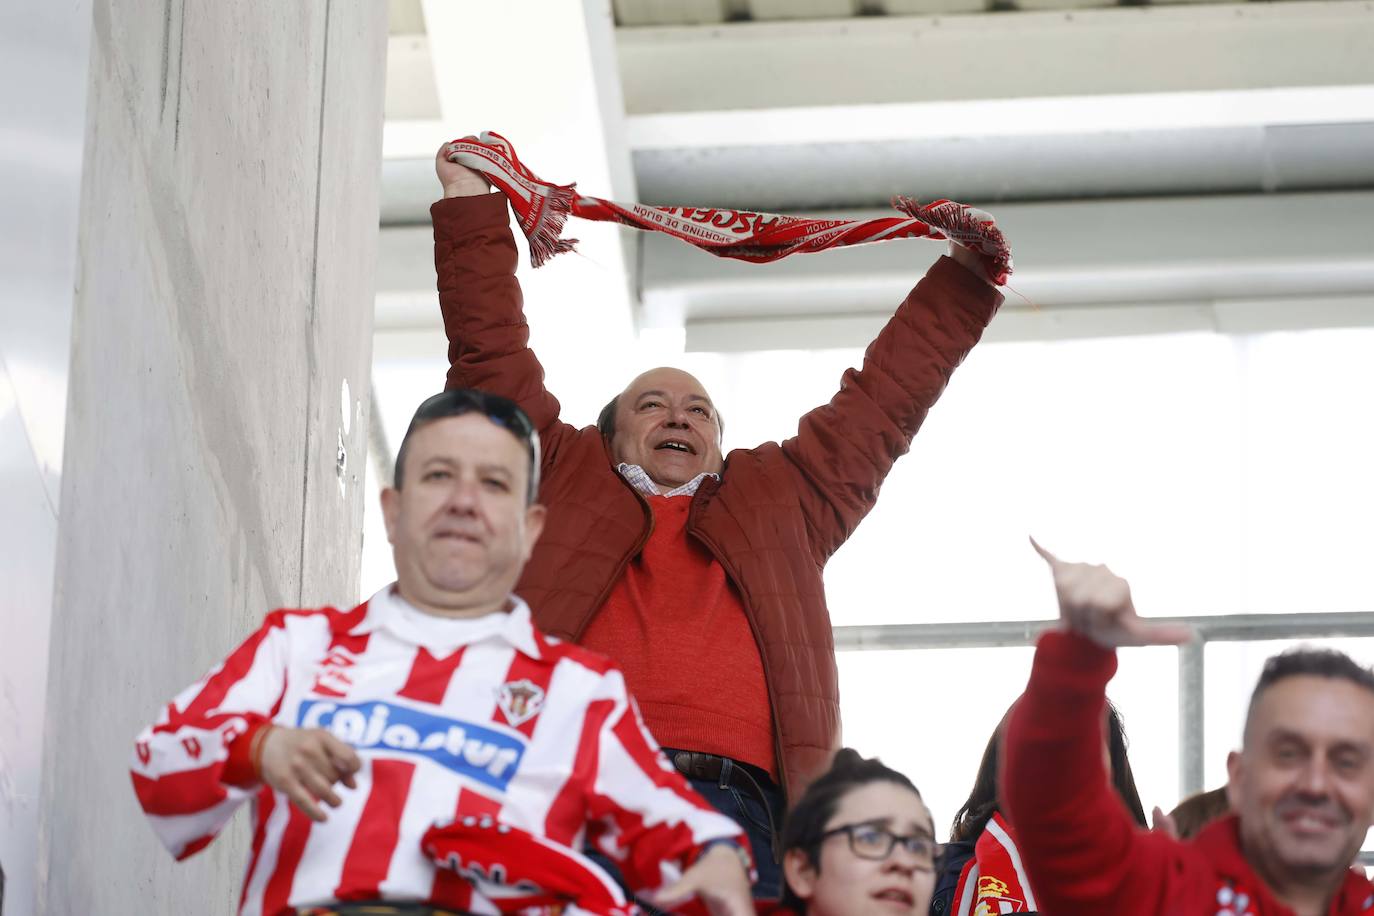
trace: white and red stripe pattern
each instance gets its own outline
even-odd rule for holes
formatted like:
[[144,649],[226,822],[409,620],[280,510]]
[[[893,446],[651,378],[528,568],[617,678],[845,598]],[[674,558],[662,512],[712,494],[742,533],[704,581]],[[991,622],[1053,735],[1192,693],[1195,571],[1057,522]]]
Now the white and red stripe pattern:
[[[434,823],[482,815],[574,849],[588,839],[621,863],[630,885],[648,890],[673,881],[711,840],[743,838],[734,822],[709,808],[663,758],[642,724],[617,669],[597,655],[539,634],[519,598],[499,626],[464,637],[428,632],[390,586],[354,610],[277,611],[223,663],[177,697],[137,740],[132,766],[136,794],[161,841],[180,859],[208,844],[244,799],[253,798],[253,842],[240,904],[241,914],[279,914],[298,907],[344,900],[392,899],[418,901],[482,914],[499,911],[460,876],[434,867],[421,848],[422,837]],[[254,723],[267,720],[284,726],[324,727],[356,749],[364,761],[356,790],[338,787],[344,804],[313,824],[283,795],[263,786],[243,790],[221,783],[230,743]]]
[[988,213],[953,201],[939,200],[923,205],[908,197],[895,197],[893,207],[907,216],[860,220],[821,219],[707,207],[654,207],[579,195],[574,184],[558,185],[539,178],[519,160],[509,142],[499,134],[485,131],[479,138],[465,137],[448,144],[448,159],[480,172],[506,195],[529,242],[532,264],[537,268],[554,255],[573,250],[577,240],[560,238],[568,215],[591,220],[616,222],[643,230],[667,233],[715,255],[753,262],[768,262],[794,254],[892,239],[918,237],[948,239],[984,255],[989,281],[1003,286],[1013,269],[1008,244]]

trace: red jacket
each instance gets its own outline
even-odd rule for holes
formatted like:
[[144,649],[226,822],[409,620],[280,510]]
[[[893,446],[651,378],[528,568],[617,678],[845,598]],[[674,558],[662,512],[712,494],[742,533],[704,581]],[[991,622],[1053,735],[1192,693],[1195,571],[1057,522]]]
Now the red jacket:
[[[837,673],[822,581],[823,566],[871,508],[894,460],[903,454],[955,368],[977,342],[1002,300],[996,290],[949,258],[936,263],[867,350],[862,370],[847,370],[832,401],[802,416],[796,437],[728,454],[721,481],[705,480],[694,497],[686,530],[710,550],[738,589],[763,661],[784,786],[793,798],[828,763],[840,737]],[[531,350],[515,271],[517,258],[503,195],[442,200],[432,207],[440,304],[450,345],[448,387],[477,387],[514,399],[528,412],[540,433],[544,451],[540,500],[550,508],[545,528],[516,590],[533,608],[538,626],[554,635],[577,641],[631,560],[647,540],[652,516],[646,501],[616,471],[605,443],[595,426],[578,429],[559,420],[560,404],[544,385],[542,368]]]
[[[1105,688],[1116,669],[1116,654],[1078,635],[1054,630],[1041,637],[1027,689],[1011,715],[1006,729],[1001,784],[1009,820],[1016,825],[1019,849],[1042,910],[1055,916],[1110,913],[1125,916],[1289,916],[1293,912],[1279,902],[1243,856],[1235,814],[1211,823],[1189,843],[1137,827],[1112,789],[1102,761]],[[1352,870],[1331,905],[1330,916],[1353,916],[1374,913],[1374,884]]]

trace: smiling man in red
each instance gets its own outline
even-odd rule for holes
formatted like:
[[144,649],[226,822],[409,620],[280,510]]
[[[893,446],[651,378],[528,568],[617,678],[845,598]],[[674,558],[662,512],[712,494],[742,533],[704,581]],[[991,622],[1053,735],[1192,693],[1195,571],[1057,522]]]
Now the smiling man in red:
[[610,657],[620,665],[652,732],[699,793],[746,828],[758,856],[758,896],[776,896],[780,889],[778,866],[770,852],[786,796],[796,798],[829,762],[840,741],[838,681],[822,577],[824,566],[873,506],[881,483],[1002,301],[978,256],[956,246],[933,266],[870,345],[861,367],[846,372],[832,401],[803,415],[793,438],[721,455],[721,419],[706,389],[688,373],[665,367],[642,374],[608,404],[595,427],[578,428],[562,421],[560,404],[544,385],[542,367],[529,348],[506,197],[491,193],[483,176],[449,161],[441,149],[435,164],[445,197],[431,207],[440,304],[449,344],[449,387],[478,387],[507,396],[525,408],[546,445],[540,501],[549,507],[546,526],[518,586],[542,628]]
[[1137,617],[1127,583],[1102,566],[1063,562],[1040,550],[1052,567],[1063,627],[1041,636],[1027,689],[1008,719],[1002,783],[1006,808],[1017,831],[1021,855],[1043,912],[1064,916],[1110,913],[1128,916],[1366,916],[1374,912],[1374,885],[1351,867],[1374,818],[1374,673],[1335,650],[1297,649],[1269,658],[1251,697],[1241,749],[1229,754],[1227,794],[1233,813],[1208,824],[1189,842],[1137,827],[1111,789],[1103,761],[1104,688],[1115,670],[1117,647],[1178,644],[1190,638],[1186,629]]
[[682,487],[704,474],[720,474],[723,464],[720,442],[723,431],[715,408],[701,383],[690,374],[672,367],[661,367],[641,374],[603,410],[599,425],[617,461],[625,467],[638,467],[661,490]]
[[[1269,660],[1249,707],[1243,749],[1228,756],[1228,798],[1235,813],[1244,855],[1260,876],[1297,911],[1327,912],[1338,893],[1374,819],[1374,676],[1337,652],[1309,651],[1283,654]],[[1363,894],[1364,910],[1374,909],[1367,884],[1351,897]]]

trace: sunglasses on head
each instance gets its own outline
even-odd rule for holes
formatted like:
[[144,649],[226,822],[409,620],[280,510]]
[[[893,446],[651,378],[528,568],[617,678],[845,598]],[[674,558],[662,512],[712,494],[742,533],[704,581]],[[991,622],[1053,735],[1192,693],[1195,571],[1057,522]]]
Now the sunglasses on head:
[[529,417],[515,402],[504,397],[476,389],[452,389],[432,396],[424,401],[414,413],[411,423],[412,429],[418,421],[427,421],[474,412],[482,414],[507,429],[523,442],[537,441],[537,434]]
[[539,437],[528,415],[512,400],[477,389],[451,389],[429,397],[415,411],[397,454],[396,485],[400,486],[402,465],[408,441],[415,431],[431,422],[441,419],[475,413],[481,414],[514,435],[526,448],[530,458],[528,499],[532,502],[538,489],[541,454]]

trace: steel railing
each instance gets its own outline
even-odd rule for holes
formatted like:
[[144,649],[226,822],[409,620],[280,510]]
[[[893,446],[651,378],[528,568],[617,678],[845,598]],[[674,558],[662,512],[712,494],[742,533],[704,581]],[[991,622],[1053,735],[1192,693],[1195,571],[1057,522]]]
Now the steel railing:
[[[1160,622],[1187,623],[1199,634],[1196,640],[1178,648],[1179,784],[1182,798],[1203,790],[1203,754],[1205,645],[1210,642],[1232,642],[1353,637],[1374,637],[1374,612],[1342,612],[1283,615],[1256,614],[1151,618]],[[1034,621],[999,621],[834,627],[836,651],[1002,648],[1032,646],[1041,632],[1058,625],[1057,621],[1040,620]],[[1369,861],[1363,864],[1374,864],[1374,852]]]

